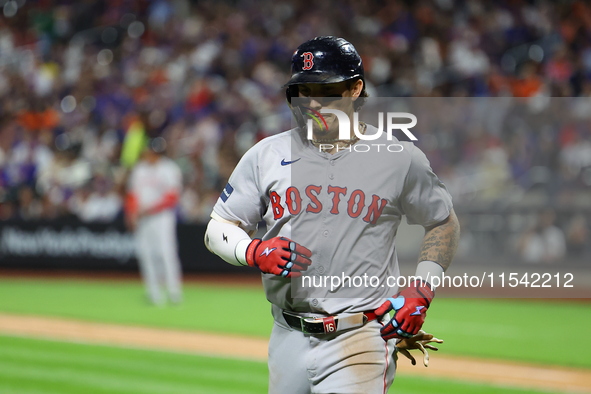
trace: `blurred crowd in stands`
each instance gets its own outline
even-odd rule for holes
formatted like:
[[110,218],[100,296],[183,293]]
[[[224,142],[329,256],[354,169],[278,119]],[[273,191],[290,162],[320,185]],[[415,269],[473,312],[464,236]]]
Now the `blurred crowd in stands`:
[[288,79],[290,56],[299,44],[317,35],[338,35],[352,41],[364,59],[369,94],[375,97],[517,97],[543,101],[545,97],[575,99],[573,121],[559,127],[534,127],[516,119],[493,126],[451,127],[423,137],[418,141],[453,194],[457,204],[493,203],[510,195],[529,196],[542,205],[590,205],[591,170],[591,5],[585,1],[503,0],[456,0],[382,1],[330,0],[311,3],[304,0],[206,0],[105,0],[0,0],[0,192],[0,218],[48,219],[74,215],[85,221],[110,221],[120,216],[127,173],[132,163],[124,153],[125,138],[134,129],[150,137],[163,136],[168,142],[168,153],[183,169],[185,187],[179,212],[182,221],[203,223],[241,155],[256,141],[291,127],[291,117],[281,86]]

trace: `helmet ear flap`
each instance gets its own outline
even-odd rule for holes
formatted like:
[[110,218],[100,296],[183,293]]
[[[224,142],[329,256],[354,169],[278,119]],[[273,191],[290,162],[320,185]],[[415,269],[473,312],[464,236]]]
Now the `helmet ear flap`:
[[291,85],[286,88],[286,98],[289,106],[295,119],[297,126],[302,129],[306,126],[306,120],[301,107],[297,105],[292,105],[292,97],[299,97],[299,90],[297,85]]
[[303,113],[302,112],[302,108],[299,106],[294,106],[290,104],[289,106],[295,119],[296,123],[300,129],[304,129],[306,125],[306,120]]
[[297,97],[299,94],[299,90],[297,85],[291,85],[286,88],[286,97],[287,101],[291,106],[291,101],[292,97]]

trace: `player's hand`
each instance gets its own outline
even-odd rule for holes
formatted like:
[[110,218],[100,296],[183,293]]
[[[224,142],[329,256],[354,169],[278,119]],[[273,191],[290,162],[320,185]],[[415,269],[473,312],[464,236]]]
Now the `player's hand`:
[[381,329],[381,336],[386,341],[392,338],[409,338],[417,334],[423,325],[429,305],[434,296],[434,292],[428,283],[420,280],[415,280],[405,289],[392,298],[388,298],[375,312],[378,316],[382,316],[387,313],[393,310],[395,311],[394,317],[384,326]]
[[420,329],[417,334],[409,338],[402,339],[397,342],[396,347],[400,353],[410,360],[412,365],[416,365],[416,360],[409,351],[411,350],[418,349],[423,353],[423,363],[425,367],[428,367],[429,361],[429,354],[427,348],[436,351],[439,349],[429,343],[443,343],[443,340],[436,338],[431,334],[427,333]]
[[254,239],[249,245],[246,252],[246,261],[250,267],[258,267],[263,273],[269,273],[288,278],[301,276],[301,271],[306,271],[311,263],[311,259],[312,252],[308,249],[285,237],[275,237],[265,241],[258,239]]

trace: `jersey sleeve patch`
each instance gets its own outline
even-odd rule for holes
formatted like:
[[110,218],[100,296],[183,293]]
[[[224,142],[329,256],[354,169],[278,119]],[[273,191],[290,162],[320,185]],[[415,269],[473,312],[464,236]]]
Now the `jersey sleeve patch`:
[[230,183],[227,183],[227,184],[222,191],[220,197],[223,202],[226,202],[234,190]]

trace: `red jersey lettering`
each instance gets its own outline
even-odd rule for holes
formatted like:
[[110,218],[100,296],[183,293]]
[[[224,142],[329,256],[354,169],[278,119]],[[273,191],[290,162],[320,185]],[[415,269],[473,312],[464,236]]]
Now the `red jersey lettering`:
[[306,196],[310,199],[310,203],[306,206],[306,212],[314,213],[318,213],[322,211],[323,206],[318,197],[322,189],[321,186],[310,185],[306,187],[305,192]]
[[361,213],[365,205],[365,195],[362,191],[357,189],[352,192],[350,197],[348,201],[348,211],[349,216],[353,218],[357,218]]
[[340,201],[340,197],[341,195],[345,195],[347,191],[347,188],[331,186],[328,186],[328,192],[329,194],[334,193],[332,200],[333,204],[332,208],[329,212],[333,214],[339,214],[338,205]]
[[383,210],[387,203],[386,199],[380,199],[380,197],[374,194],[372,197],[372,201],[368,209],[367,215],[363,219],[364,221],[375,225],[377,221],[381,215]]
[[287,189],[286,194],[286,204],[289,211],[291,215],[296,215],[300,213],[302,199],[299,190],[295,187],[292,186]]
[[271,201],[274,218],[276,220],[280,219],[283,215],[284,213],[284,209],[281,205],[281,198],[277,192],[273,191],[270,194],[270,201]]

